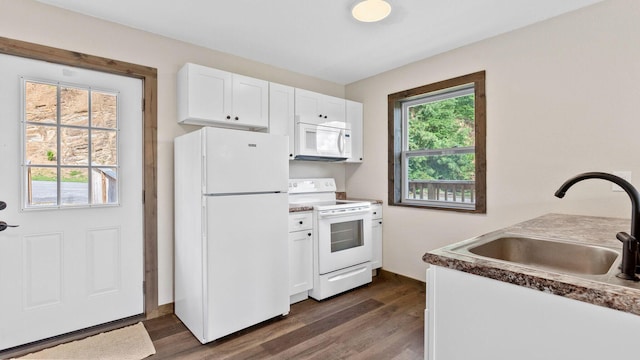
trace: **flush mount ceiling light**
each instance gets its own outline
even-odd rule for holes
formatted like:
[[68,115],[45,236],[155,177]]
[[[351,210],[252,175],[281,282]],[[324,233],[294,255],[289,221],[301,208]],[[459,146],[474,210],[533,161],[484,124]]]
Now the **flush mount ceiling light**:
[[379,21],[385,18],[389,15],[391,11],[391,7],[389,3],[383,0],[364,0],[355,5],[352,10],[352,16],[356,19],[362,22],[374,22]]

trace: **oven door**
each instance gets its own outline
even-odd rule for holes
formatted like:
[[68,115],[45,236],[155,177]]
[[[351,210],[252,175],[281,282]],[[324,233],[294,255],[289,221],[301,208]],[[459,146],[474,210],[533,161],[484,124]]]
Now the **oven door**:
[[372,228],[370,207],[360,207],[362,208],[319,211],[317,212],[318,226],[317,234],[318,238],[317,257],[319,274],[325,274],[330,272],[366,262],[372,260]]

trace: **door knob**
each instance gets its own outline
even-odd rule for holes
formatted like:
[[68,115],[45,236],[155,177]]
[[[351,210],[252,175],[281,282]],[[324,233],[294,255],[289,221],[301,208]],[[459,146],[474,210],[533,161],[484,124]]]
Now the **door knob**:
[[17,227],[20,225],[9,225],[5,222],[4,221],[0,221],[0,231],[3,231],[9,227]]
[[0,201],[0,210],[4,210],[7,206],[6,202],[2,201]]

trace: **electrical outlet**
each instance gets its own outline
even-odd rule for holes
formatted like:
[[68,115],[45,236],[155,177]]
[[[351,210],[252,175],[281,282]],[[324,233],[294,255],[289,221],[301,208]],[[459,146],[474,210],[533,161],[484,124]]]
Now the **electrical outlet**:
[[[631,183],[632,173],[631,171],[613,171],[612,174],[621,178]],[[611,188],[613,192],[624,192],[624,190],[619,186],[615,184],[612,184],[612,188]]]

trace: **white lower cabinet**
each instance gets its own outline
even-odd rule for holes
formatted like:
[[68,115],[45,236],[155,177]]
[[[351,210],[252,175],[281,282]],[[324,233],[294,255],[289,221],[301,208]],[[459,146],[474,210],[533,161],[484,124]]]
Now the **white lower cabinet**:
[[382,217],[382,204],[372,204],[372,238],[373,252],[372,259],[371,263],[372,269],[377,269],[382,267],[382,229],[383,231],[382,224],[383,226]]
[[311,212],[305,212],[301,213],[289,213],[289,286],[290,304],[308,299],[308,291],[313,288],[313,239],[312,216]]
[[467,359],[484,360],[507,360],[572,359],[589,360],[612,359],[635,359],[638,355],[637,344],[640,316],[556,295],[446,268],[431,265],[427,272],[427,289],[425,319],[425,360]]

